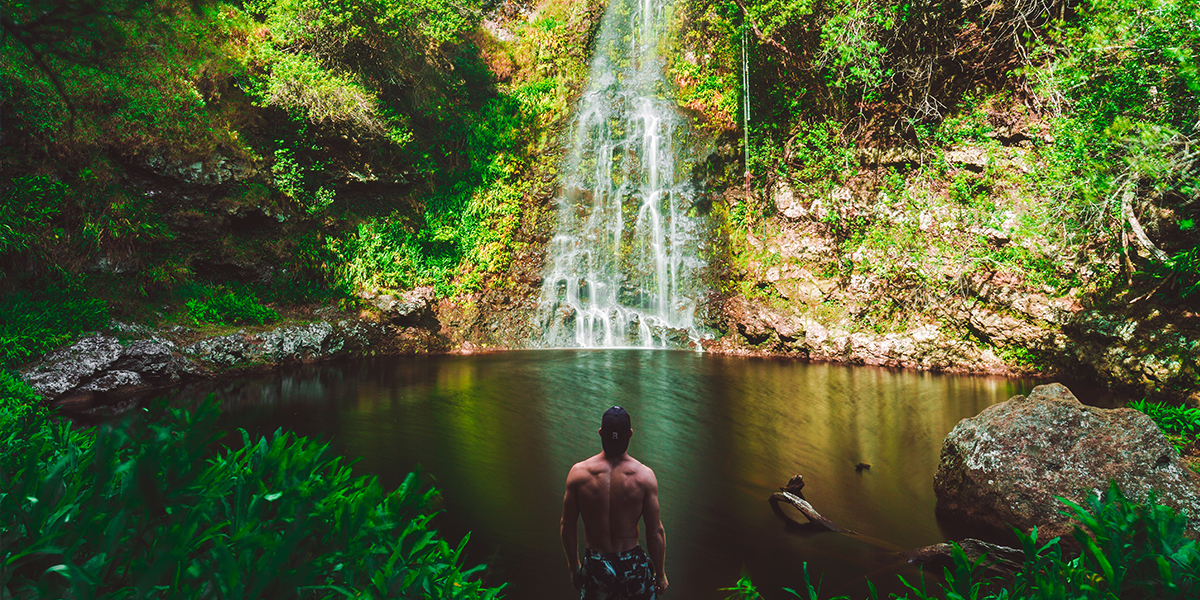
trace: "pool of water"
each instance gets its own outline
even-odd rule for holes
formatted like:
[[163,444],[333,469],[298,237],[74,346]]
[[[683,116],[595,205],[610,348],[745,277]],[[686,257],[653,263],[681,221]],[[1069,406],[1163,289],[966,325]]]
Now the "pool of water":
[[[489,564],[488,583],[508,582],[507,597],[515,599],[569,598],[573,595],[558,532],[565,475],[573,463],[600,450],[596,430],[603,410],[616,403],[630,410],[635,432],[629,451],[656,471],[667,541],[668,598],[717,599],[746,572],[767,598],[785,598],[781,587],[803,588],[802,562],[822,585],[822,596],[864,593],[866,577],[884,589],[898,589],[894,573],[916,574],[895,555],[897,551],[942,541],[932,486],[942,439],[959,420],[1031,388],[1031,381],[946,375],[779,360],[723,357],[683,352],[627,350],[562,351],[514,351],[490,355],[384,358],[302,367],[276,374],[191,386],[183,391],[184,401],[199,401],[211,394],[222,404],[226,425],[264,434],[280,427],[330,442],[339,453],[358,459],[355,469],[393,486],[417,468],[443,492],[438,528],[455,542],[469,531],[468,561]],[[858,534],[810,533],[788,525],[773,512],[766,498],[794,474],[804,474],[806,497],[822,514]],[[855,471],[859,461],[871,464],[870,470]]]

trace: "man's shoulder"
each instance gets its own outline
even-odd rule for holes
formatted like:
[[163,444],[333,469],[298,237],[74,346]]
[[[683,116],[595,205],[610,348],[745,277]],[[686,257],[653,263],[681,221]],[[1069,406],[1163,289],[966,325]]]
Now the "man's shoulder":
[[599,454],[577,462],[571,467],[568,473],[568,480],[575,478],[585,477],[593,473],[601,465],[598,461]]
[[635,458],[627,455],[627,467],[639,480],[643,480],[647,482],[656,482],[656,476],[651,468]]

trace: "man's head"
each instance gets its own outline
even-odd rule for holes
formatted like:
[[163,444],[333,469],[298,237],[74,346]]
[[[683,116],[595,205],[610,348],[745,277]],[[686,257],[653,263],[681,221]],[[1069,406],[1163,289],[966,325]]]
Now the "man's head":
[[622,407],[614,406],[603,413],[601,427],[599,431],[602,441],[602,447],[607,458],[618,458],[626,452],[632,433],[631,423],[629,414]]

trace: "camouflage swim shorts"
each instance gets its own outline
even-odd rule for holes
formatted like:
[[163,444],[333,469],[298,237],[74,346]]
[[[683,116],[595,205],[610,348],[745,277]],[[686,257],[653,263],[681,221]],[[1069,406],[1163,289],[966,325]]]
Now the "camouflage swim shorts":
[[656,600],[656,594],[654,574],[648,555],[639,545],[629,550],[616,553],[604,553],[587,549],[581,563],[583,582],[581,590],[581,600]]

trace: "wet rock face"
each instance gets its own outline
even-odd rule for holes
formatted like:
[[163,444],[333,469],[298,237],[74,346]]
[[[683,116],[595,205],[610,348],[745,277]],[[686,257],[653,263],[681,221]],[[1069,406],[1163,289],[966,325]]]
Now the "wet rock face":
[[1200,342],[1194,319],[1190,331],[1170,323],[1155,311],[1136,319],[1104,314],[1096,311],[1084,311],[1063,328],[1073,338],[1069,348],[1073,359],[1093,374],[1095,378],[1111,387],[1126,390],[1129,394],[1185,396],[1200,383]]
[[1131,409],[1104,410],[1083,405],[1061,383],[1038,386],[1028,397],[1018,396],[988,408],[975,417],[962,420],[945,439],[934,484],[939,513],[967,524],[1007,532],[1010,525],[1027,532],[1037,525],[1040,539],[1070,536],[1075,523],[1061,513],[1068,508],[1055,498],[1060,496],[1081,505],[1104,492],[1113,480],[1127,497],[1142,502],[1152,490],[1158,501],[1188,515],[1188,526],[1192,536],[1200,532],[1200,479],[1184,464],[1177,451],[1148,416]]

